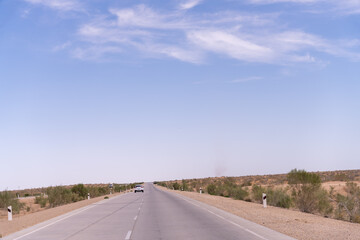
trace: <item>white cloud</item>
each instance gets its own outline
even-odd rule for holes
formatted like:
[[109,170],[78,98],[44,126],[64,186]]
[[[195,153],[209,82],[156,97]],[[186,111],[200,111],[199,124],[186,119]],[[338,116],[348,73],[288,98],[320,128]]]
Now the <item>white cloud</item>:
[[220,30],[212,31],[207,30],[205,31],[195,31],[188,33],[188,39],[200,48],[210,51],[222,54],[225,54],[233,58],[240,60],[252,62],[270,62],[274,57],[274,53],[272,49],[262,46],[250,41]]
[[359,47],[359,40],[327,40],[319,36],[302,31],[279,28],[276,19],[276,15],[261,15],[229,11],[220,13],[202,14],[193,14],[186,11],[162,13],[144,5],[137,5],[132,8],[114,9],[109,10],[110,14],[106,17],[96,18],[78,28],[79,41],[89,47],[74,49],[74,56],[80,59],[105,55],[113,53],[122,54],[135,50],[144,56],[157,58],[162,57],[171,58],[196,64],[206,62],[206,58],[209,54],[222,56],[246,62],[253,62],[273,64],[310,63],[322,63],[322,59],[318,57],[319,53],[356,60],[360,60],[359,52],[353,50]]
[[71,42],[69,41],[65,42],[65,43],[55,46],[53,49],[54,52],[60,51],[70,47],[71,46]]
[[83,60],[94,60],[98,61],[102,59],[105,54],[111,54],[120,53],[124,50],[116,46],[92,46],[90,47],[79,47],[75,48],[72,52],[72,56],[75,58]]
[[288,2],[293,3],[317,3],[327,1],[325,0],[249,0],[249,2],[257,4],[267,4],[280,3],[284,3]]
[[187,10],[192,8],[198,5],[203,1],[201,0],[189,0],[187,1],[186,1],[182,3],[179,5],[179,9],[183,10]]
[[309,7],[311,7],[308,12],[317,13],[332,12],[336,12],[342,14],[359,14],[360,12],[360,1],[358,0],[302,0],[248,0],[250,3],[255,4],[267,4],[284,3],[305,4]]
[[263,79],[262,77],[254,76],[251,77],[241,78],[230,81],[230,83],[241,83],[251,81],[259,80]]
[[23,0],[25,1],[32,4],[42,5],[50,8],[62,11],[81,11],[82,9],[81,4],[76,0]]

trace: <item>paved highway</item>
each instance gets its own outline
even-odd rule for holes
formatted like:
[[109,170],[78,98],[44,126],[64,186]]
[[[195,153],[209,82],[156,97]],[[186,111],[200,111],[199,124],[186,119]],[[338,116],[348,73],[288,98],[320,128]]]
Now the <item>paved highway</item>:
[[182,196],[155,188],[152,184],[148,183],[145,187],[145,193],[130,193],[112,198],[86,207],[61,216],[8,236],[4,240],[98,240],[155,240],[159,239],[166,240],[220,240],[233,239],[256,240],[287,240],[292,238],[218,209]]

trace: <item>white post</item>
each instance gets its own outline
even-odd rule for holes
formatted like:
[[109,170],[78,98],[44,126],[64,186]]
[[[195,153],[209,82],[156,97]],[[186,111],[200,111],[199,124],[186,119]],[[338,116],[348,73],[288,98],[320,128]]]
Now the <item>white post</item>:
[[267,198],[265,193],[263,193],[262,196],[263,203],[263,207],[266,208],[267,206]]
[[12,221],[12,206],[8,206],[8,221]]
[[88,200],[90,200],[90,193],[88,193]]
[[202,188],[200,188],[200,194],[202,194]]

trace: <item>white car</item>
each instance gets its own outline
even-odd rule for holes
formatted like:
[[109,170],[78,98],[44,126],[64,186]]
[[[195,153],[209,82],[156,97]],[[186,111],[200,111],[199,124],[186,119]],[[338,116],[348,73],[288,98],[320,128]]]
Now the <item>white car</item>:
[[141,185],[136,185],[135,188],[134,192],[136,193],[137,192],[144,192],[144,187]]

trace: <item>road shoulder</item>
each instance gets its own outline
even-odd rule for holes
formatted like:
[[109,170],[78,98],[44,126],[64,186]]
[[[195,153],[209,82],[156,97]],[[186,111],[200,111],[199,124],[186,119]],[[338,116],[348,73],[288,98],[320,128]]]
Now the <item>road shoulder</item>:
[[300,240],[314,240],[327,239],[356,240],[360,239],[360,224],[351,223],[334,219],[324,218],[325,217],[304,213],[298,211],[280,208],[269,206],[264,209],[261,204],[242,201],[218,196],[214,196],[206,194],[201,194],[193,192],[176,191],[157,186],[161,190],[172,192],[198,201],[204,203],[253,222]]

